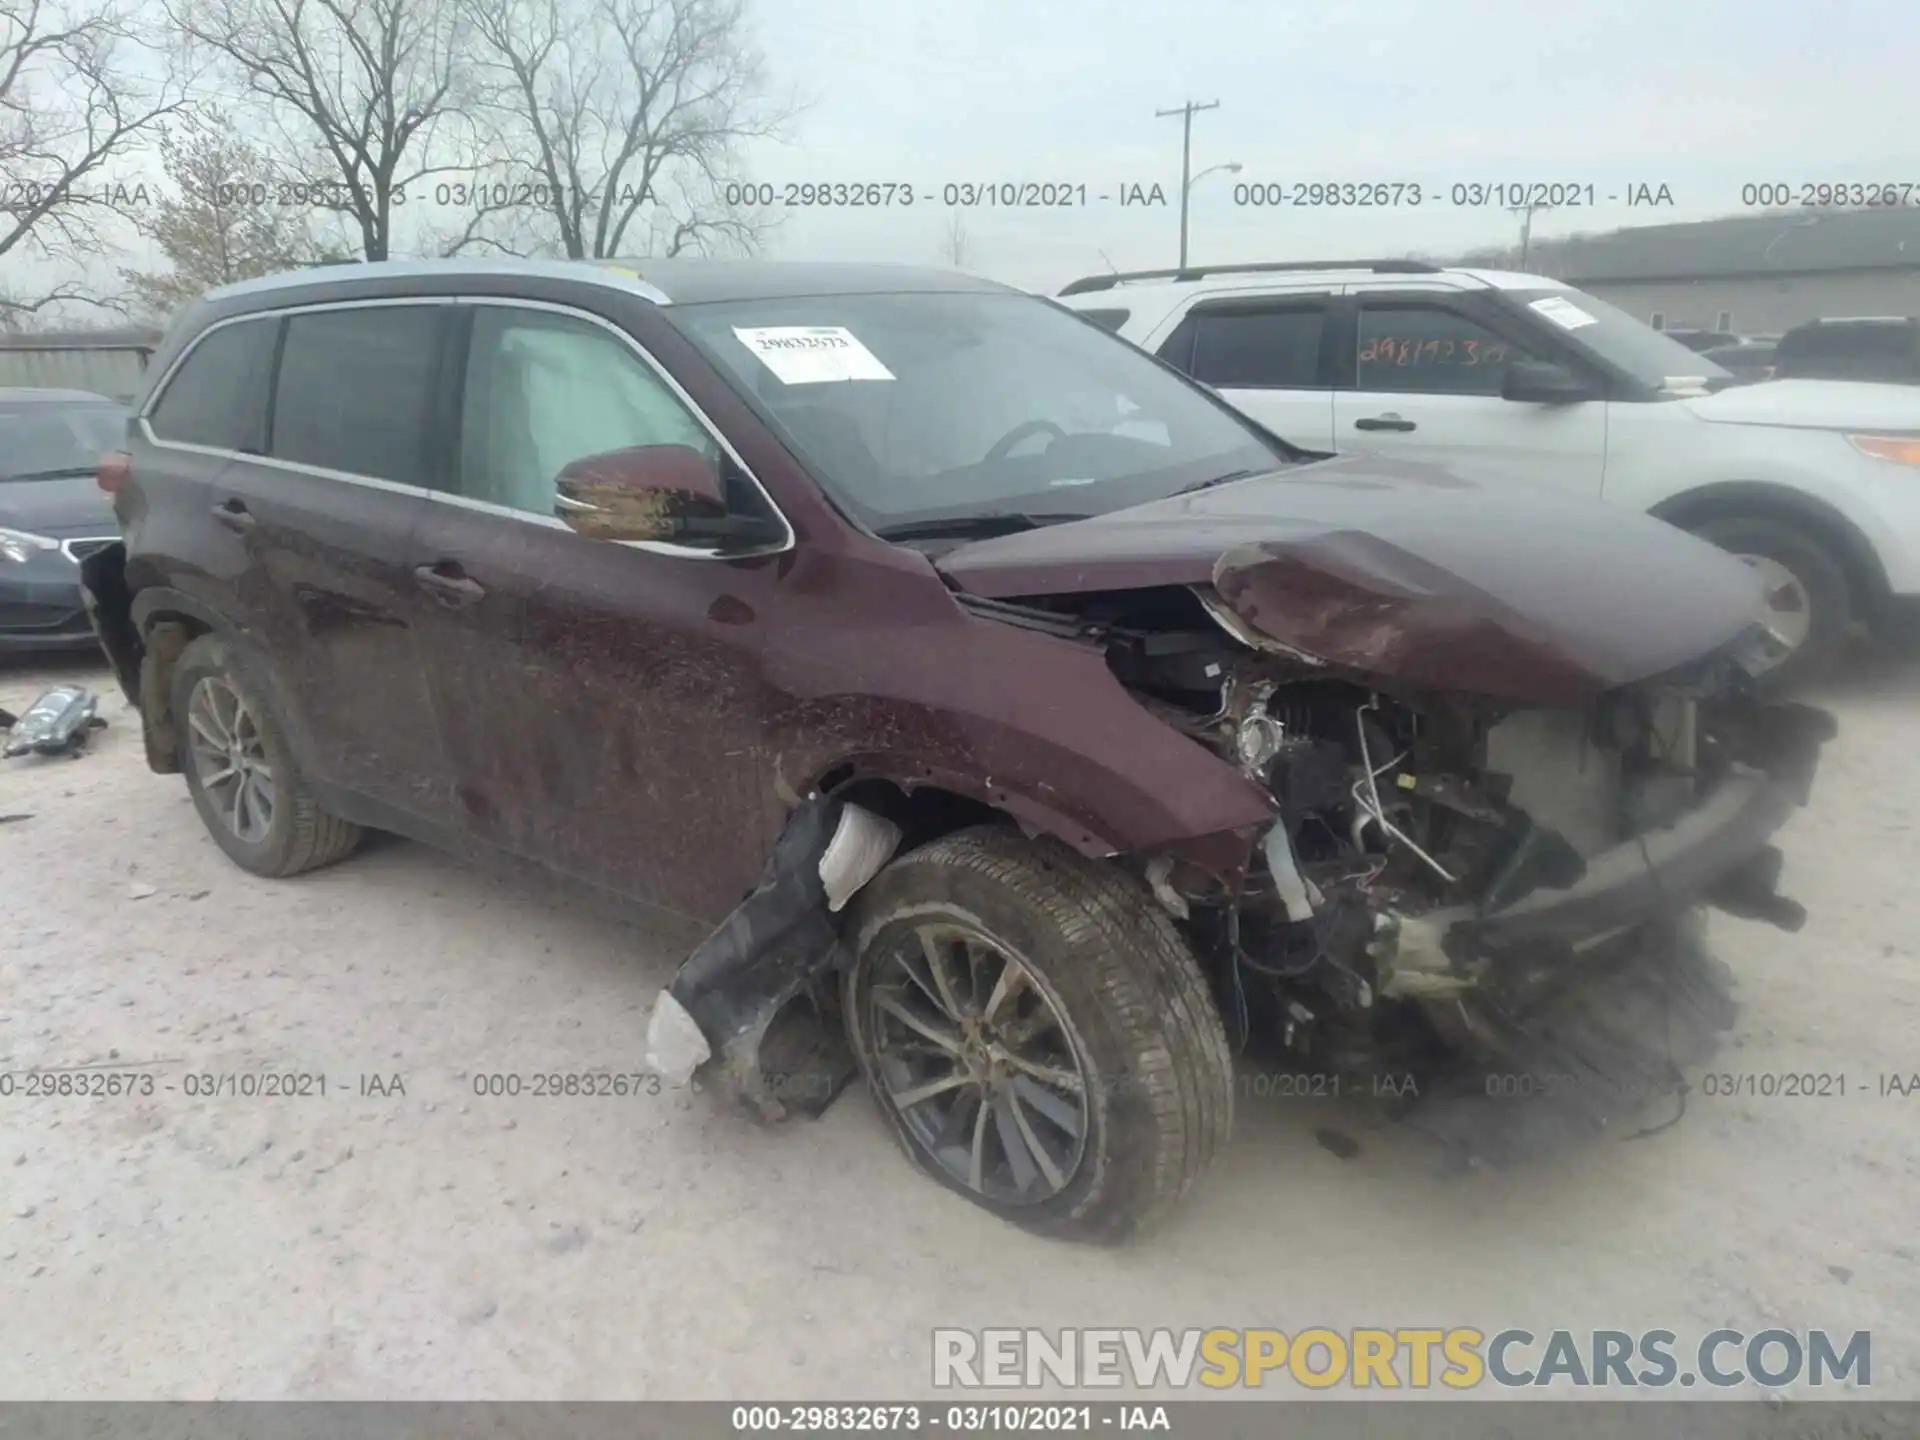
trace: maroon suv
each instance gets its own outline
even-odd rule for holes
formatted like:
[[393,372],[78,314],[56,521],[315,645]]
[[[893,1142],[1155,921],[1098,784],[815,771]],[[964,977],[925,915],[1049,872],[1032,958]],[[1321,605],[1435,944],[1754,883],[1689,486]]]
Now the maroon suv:
[[1492,1161],[1619,1120],[1675,1086],[1730,1019],[1726,970],[1701,947],[1704,904],[1796,927],[1768,837],[1806,796],[1829,717],[1756,699],[1747,673],[1757,584],[1742,564],[1660,522],[1613,507],[1361,455],[1329,460],[1263,431],[1161,363],[1050,302],[953,274],[882,266],[431,262],[332,267],[215,290],[177,321],[152,363],[123,454],[102,467],[126,538],[85,565],[93,620],[143,721],[150,767],[183,774],[208,831],[244,869],[283,877],[343,858],[372,826],[478,857],[507,855],[715,926],[662,994],[640,1049],[676,1079],[700,1066],[770,1116],[819,1109],[857,1063],[903,1146],[931,1175],[1012,1219],[1049,1233],[1112,1239],[1167,1211],[1227,1137],[1241,1049],[1280,1051],[1292,1079],[1249,1094],[1386,1085],[1451,1156]]

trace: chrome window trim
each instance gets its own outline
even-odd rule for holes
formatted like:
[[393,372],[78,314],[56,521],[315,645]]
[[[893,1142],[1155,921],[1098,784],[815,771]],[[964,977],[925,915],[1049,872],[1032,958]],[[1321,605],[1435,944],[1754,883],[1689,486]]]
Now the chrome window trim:
[[454,297],[425,296],[398,298],[390,297],[319,302],[245,312],[220,319],[202,329],[168,366],[137,415],[152,443],[167,447],[219,455],[243,455],[247,453],[219,447],[202,446],[188,442],[159,439],[151,429],[150,415],[161,401],[179,369],[209,336],[227,327],[252,322],[274,320],[297,314],[351,309],[459,303]]
[[501,296],[454,295],[320,301],[256,310],[223,318],[201,330],[169,365],[135,419],[146,441],[157,448],[213,456],[383,490],[549,528],[573,531],[564,521],[437,490],[232,449],[164,439],[154,432],[149,418],[184,363],[209,335],[227,326],[335,310],[418,305],[496,306],[541,311],[590,322],[610,333],[641,359],[740,471],[781,526],[781,540],[751,549],[725,550],[656,541],[602,541],[657,554],[697,559],[734,560],[779,555],[796,547],[797,535],[784,512],[727,438],[671,374],[625,330],[602,317],[562,303]]

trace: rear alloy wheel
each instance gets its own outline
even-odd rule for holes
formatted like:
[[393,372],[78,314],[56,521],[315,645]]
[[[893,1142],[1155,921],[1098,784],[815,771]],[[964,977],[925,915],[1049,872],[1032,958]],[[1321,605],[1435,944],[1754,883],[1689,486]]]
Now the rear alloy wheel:
[[240,840],[251,845],[261,843],[271,831],[275,808],[274,772],[263,745],[259,719],[231,683],[220,675],[202,676],[191,693],[186,721],[192,772],[224,826]]
[[926,1173],[987,1209],[1041,1234],[1114,1242],[1139,1231],[1168,1213],[1224,1142],[1232,1117],[1231,1062],[1225,1035],[1198,964],[1167,916],[1132,876],[1053,843],[989,827],[946,836],[893,862],[856,899],[845,1009],[849,1033],[876,1100],[908,1154]]
[[1706,519],[1690,527],[1694,533],[1736,556],[1755,570],[1764,586],[1762,608],[1757,617],[1768,633],[1769,666],[1760,678],[1769,690],[1780,691],[1815,677],[1830,664],[1844,642],[1851,622],[1849,586],[1844,569],[1823,545],[1803,528],[1765,516],[1731,516]]
[[234,666],[225,641],[211,634],[194,640],[181,654],[173,674],[169,704],[179,734],[180,762],[193,802],[211,836],[237,865],[259,876],[286,877],[336,862],[352,852],[362,836],[360,828],[327,812],[312,795],[274,718]]

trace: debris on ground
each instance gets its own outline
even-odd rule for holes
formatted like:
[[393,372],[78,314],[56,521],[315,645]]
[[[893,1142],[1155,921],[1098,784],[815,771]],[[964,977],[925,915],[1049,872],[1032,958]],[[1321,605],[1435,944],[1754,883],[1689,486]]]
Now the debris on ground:
[[0,756],[11,757],[33,753],[45,755],[75,755],[84,747],[93,731],[105,727],[108,722],[97,714],[98,698],[92,691],[78,685],[61,685],[46,691],[18,716],[10,717],[9,736]]

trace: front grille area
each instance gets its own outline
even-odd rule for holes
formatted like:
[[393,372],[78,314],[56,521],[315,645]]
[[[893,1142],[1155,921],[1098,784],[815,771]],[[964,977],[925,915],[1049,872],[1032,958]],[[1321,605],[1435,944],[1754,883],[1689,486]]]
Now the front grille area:
[[104,536],[71,539],[64,541],[61,546],[62,552],[71,560],[78,562],[114,543],[118,543],[120,536]]

